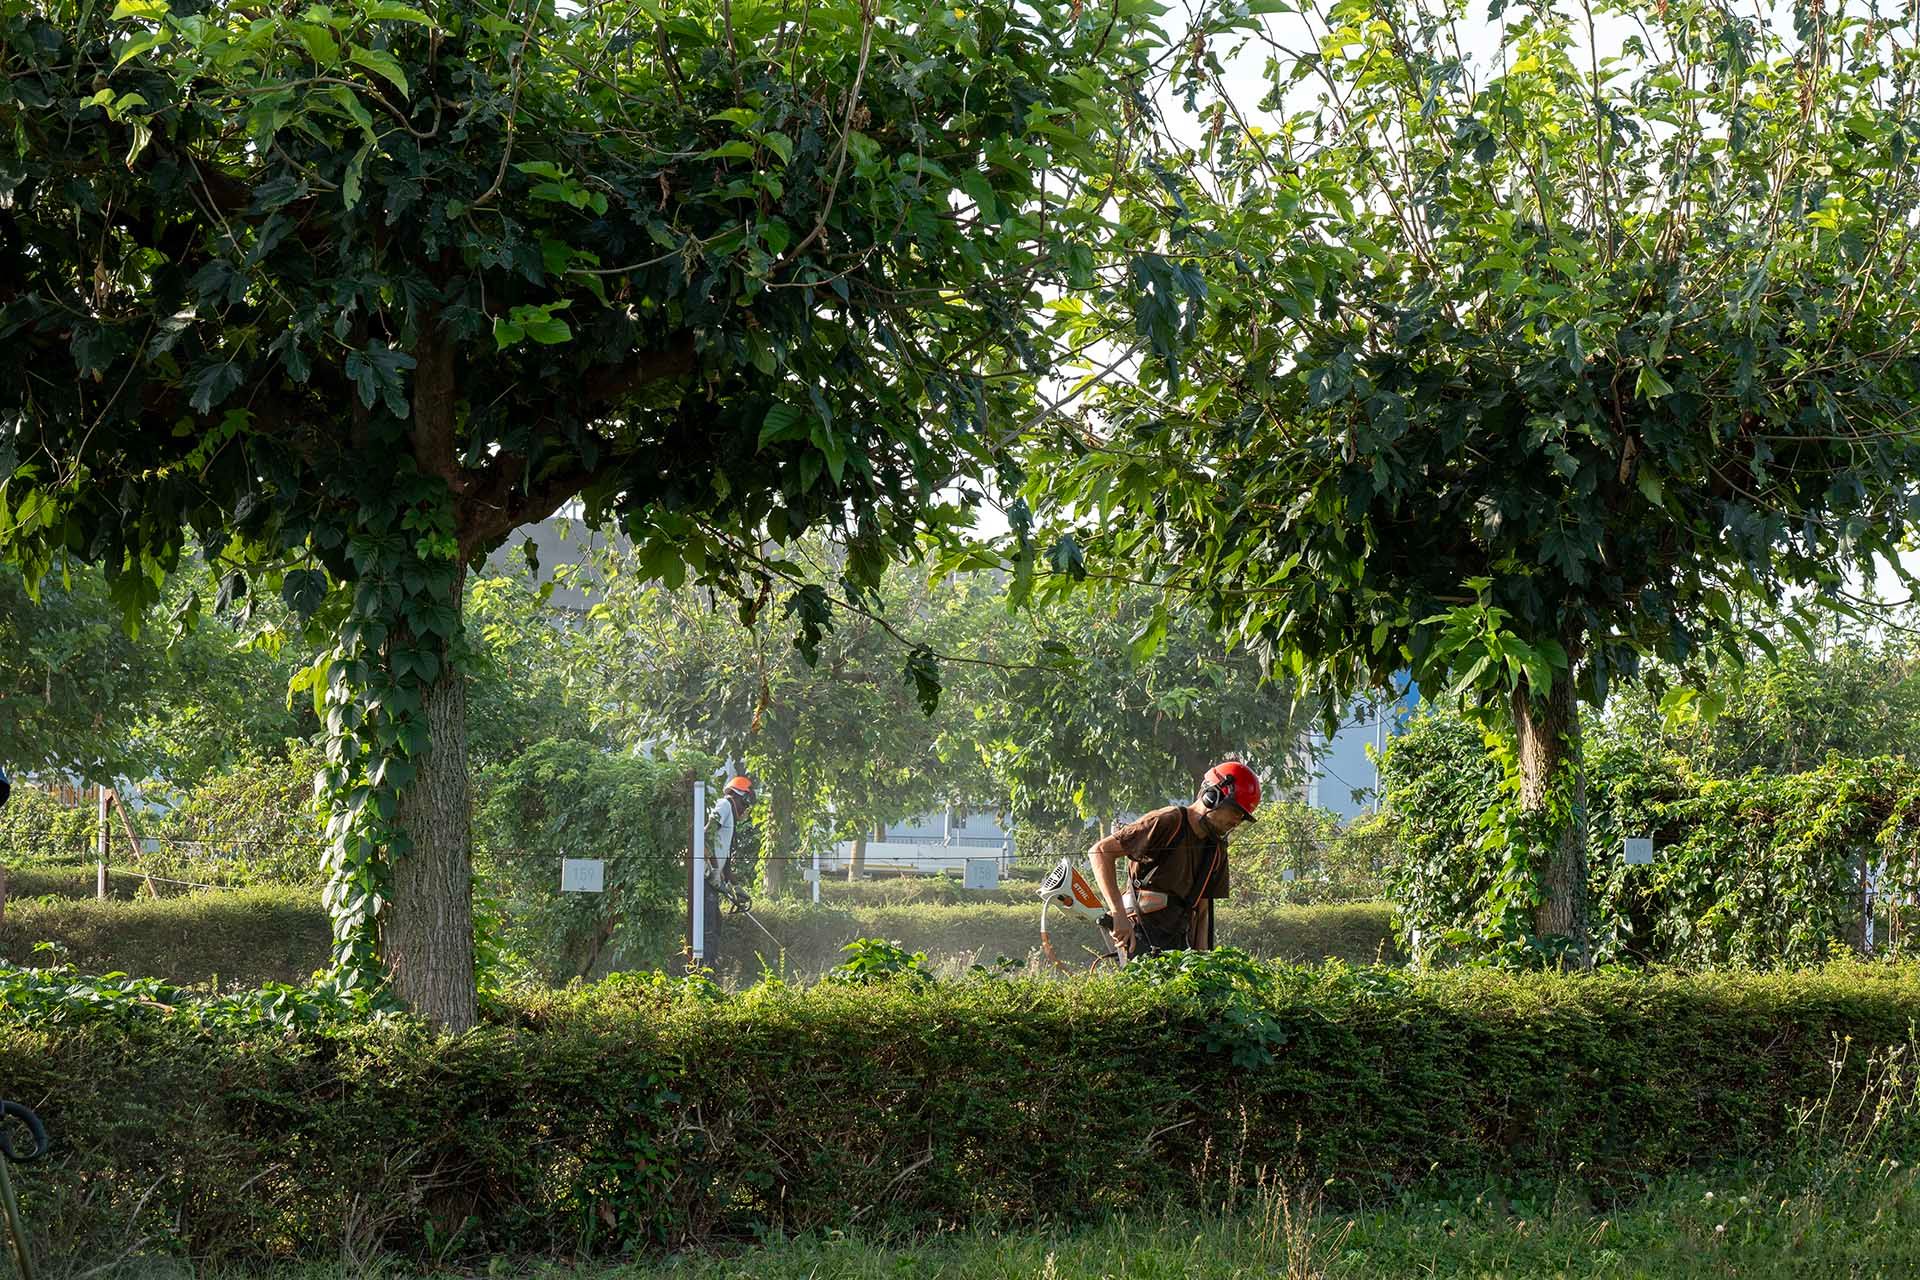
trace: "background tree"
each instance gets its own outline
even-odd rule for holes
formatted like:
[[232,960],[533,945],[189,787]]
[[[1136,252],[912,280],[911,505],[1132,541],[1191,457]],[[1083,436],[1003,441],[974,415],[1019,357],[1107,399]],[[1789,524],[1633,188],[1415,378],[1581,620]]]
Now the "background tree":
[[1273,796],[1296,780],[1311,716],[1295,705],[1288,683],[1264,681],[1259,665],[1245,650],[1229,651],[1197,610],[1170,609],[1157,593],[1125,588],[1109,592],[1068,594],[1026,612],[996,620],[985,641],[1004,666],[982,668],[968,681],[967,694],[980,721],[976,733],[986,766],[1024,820],[1060,822],[1097,818],[1105,827],[1121,810],[1144,811],[1190,796],[1207,768],[1230,756],[1251,762]]
[[[1191,86],[1205,129],[1186,174],[1168,184],[1183,212],[1174,253],[1207,273],[1207,303],[1177,402],[1112,382],[1083,422],[1034,445],[1025,497],[1055,529],[1054,558],[1181,588],[1330,705],[1408,669],[1431,696],[1464,696],[1514,735],[1513,799],[1488,930],[1583,948],[1584,818],[1576,696],[1598,703],[1659,659],[1715,699],[1712,669],[1767,641],[1741,621],[1740,600],[1835,605],[1842,576],[1893,564],[1911,523],[1920,440],[1911,429],[1920,347],[1920,261],[1912,252],[1920,173],[1908,156],[1916,67],[1910,27],[1815,5],[1795,9],[1792,32],[1701,0],[1509,8],[1490,65],[1459,44],[1464,4],[1308,4],[1284,33],[1266,16],[1228,15],[1212,33],[1272,49],[1267,115],[1217,92],[1221,71],[1205,36],[1189,45]],[[1087,310],[1062,321],[1087,340],[1127,319]]]
[[945,484],[1002,462],[1002,427],[1027,412],[1038,292],[1093,288],[1116,147],[1149,121],[1139,83],[1153,38],[1144,5],[1099,12],[1055,4],[967,10],[921,0],[537,4],[452,0],[429,13],[387,0],[264,10],[223,0],[56,1],[0,8],[0,476],[0,551],[37,580],[57,558],[99,562],[128,610],[152,606],[191,532],[235,561],[225,593],[279,592],[329,648],[306,679],[329,732],[330,887],[342,974],[387,973],[400,1000],[455,1029],[474,1021],[462,599],[467,568],[515,527],[581,497],[589,522],[620,524],[653,572],[677,584],[687,574],[758,599],[723,550],[728,536],[779,543],[812,526],[844,526],[854,588],[871,587],[890,548],[912,542]]
[[1663,700],[1637,688],[1623,692],[1602,719],[1605,731],[1686,760],[1693,771],[1707,777],[1738,778],[1757,770],[1771,774],[1803,773],[1818,768],[1830,753],[1858,759],[1887,755],[1920,759],[1920,650],[1913,631],[1897,622],[1887,629],[1857,627],[1834,619],[1810,629],[1811,648],[1789,634],[1775,634],[1771,653],[1750,653],[1742,678],[1725,682],[1723,710],[1710,718],[1695,714],[1691,699],[1673,693]]
[[213,594],[213,578],[202,566],[191,566],[172,584],[151,624],[129,632],[99,570],[80,566],[36,584],[35,591],[13,566],[0,565],[0,756],[11,770],[68,774],[89,783],[135,783],[190,788],[214,772],[279,753],[287,739],[311,736],[318,725],[305,706],[288,706],[287,679],[305,658],[298,648],[264,649],[276,630],[273,619],[262,618],[259,628],[236,617],[187,624],[200,610],[201,591]]
[[809,609],[839,572],[833,549],[809,540],[793,567],[798,573],[773,590],[751,625],[708,591],[660,589],[635,571],[634,557],[615,553],[598,560],[591,590],[603,595],[577,639],[574,664],[601,684],[600,724],[618,742],[683,745],[732,762],[760,783],[763,803],[756,810],[767,889],[779,893],[794,860],[808,855],[807,840],[864,839],[877,825],[954,800],[980,802],[978,756],[967,736],[974,723],[963,697],[936,697],[929,668],[935,652],[968,652],[985,615],[1000,613],[984,579],[942,579],[930,584],[913,565],[894,566],[861,606],[870,612],[847,617],[808,654],[790,642],[784,618]]

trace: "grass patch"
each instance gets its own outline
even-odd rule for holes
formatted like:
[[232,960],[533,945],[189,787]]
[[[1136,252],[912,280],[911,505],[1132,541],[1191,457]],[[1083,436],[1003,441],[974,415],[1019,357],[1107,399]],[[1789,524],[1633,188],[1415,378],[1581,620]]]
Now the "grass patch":
[[[1297,1193],[1258,1191],[1251,1209],[1197,1220],[1113,1221],[1083,1232],[965,1233],[915,1244],[886,1245],[840,1240],[781,1243],[729,1257],[693,1257],[587,1273],[594,1280],[720,1280],[878,1280],[905,1275],[952,1280],[1001,1280],[1045,1276],[1060,1280],[1308,1280],[1359,1280],[1398,1275],[1487,1280],[1497,1277],[1552,1277],[1556,1280],[1665,1280],[1671,1278],[1797,1276],[1908,1277],[1920,1273],[1920,1193],[1912,1168],[1878,1169],[1834,1187],[1807,1176],[1675,1177],[1632,1203],[1598,1207],[1575,1192],[1534,1200],[1498,1187],[1463,1196],[1416,1196],[1380,1210],[1349,1214],[1321,1213]],[[523,1273],[553,1279],[559,1272],[533,1267]]]
[[[192,985],[216,980],[224,988],[253,988],[269,981],[302,983],[327,959],[331,929],[313,890],[258,888],[196,894],[172,898],[100,901],[52,896],[23,897],[17,887],[0,924],[0,960],[21,965],[47,964],[46,952],[36,952],[36,943],[54,942],[58,958],[88,973],[122,972]],[[15,872],[13,882],[18,887],[26,874]]]
[[[741,917],[727,917],[722,923],[723,977],[749,982],[764,969],[798,980],[816,977],[840,961],[840,947],[860,937],[885,938],[927,954],[935,970],[949,977],[976,963],[992,966],[1003,957],[1036,967],[1040,906],[1037,896],[1028,892],[1012,903],[966,899],[959,905],[914,901],[848,907],[781,900],[757,905],[753,911],[772,939]],[[1365,903],[1317,907],[1229,904],[1222,911],[1218,937],[1221,945],[1232,945],[1261,958],[1308,964],[1336,958],[1358,966],[1399,960],[1391,934],[1391,904]],[[1091,926],[1055,915],[1050,924],[1057,954],[1070,967],[1085,967],[1098,934]]]
[[[1318,1210],[1309,1194],[1275,1186],[1254,1189],[1231,1211],[1196,1218],[1124,1219],[1073,1230],[988,1231],[961,1229],[921,1240],[880,1241],[841,1237],[782,1241],[741,1251],[579,1266],[542,1259],[501,1257],[463,1271],[531,1280],[796,1280],[1033,1280],[1364,1280],[1384,1276],[1421,1276],[1444,1280],[1545,1277],[1561,1280],[1677,1280],[1695,1277],[1845,1276],[1862,1280],[1920,1275],[1920,1178],[1910,1163],[1887,1160],[1835,1175],[1833,1168],[1752,1169],[1668,1178],[1632,1201],[1602,1206],[1566,1188],[1542,1195],[1491,1184],[1475,1192],[1419,1192],[1377,1209],[1350,1214]],[[102,1273],[221,1280],[331,1280],[348,1276],[408,1280],[432,1273],[372,1257],[353,1262],[262,1271],[196,1271],[186,1266],[112,1270]]]

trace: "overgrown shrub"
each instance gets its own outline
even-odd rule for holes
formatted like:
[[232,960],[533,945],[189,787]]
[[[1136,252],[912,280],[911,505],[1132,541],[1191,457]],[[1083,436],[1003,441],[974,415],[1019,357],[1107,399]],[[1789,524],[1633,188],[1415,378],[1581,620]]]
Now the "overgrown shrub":
[[[690,758],[654,759],[611,753],[593,742],[548,739],[483,777],[475,828],[481,890],[497,901],[499,916],[494,936],[502,963],[518,963],[543,977],[564,979],[592,972],[605,954],[614,953],[623,968],[659,967],[681,947],[687,898],[687,861],[691,840],[691,779],[708,773],[706,761]],[[562,858],[597,858],[604,861],[604,893],[560,893]]]
[[[1860,942],[1863,865],[1886,859],[1888,895],[1911,903],[1920,878],[1909,830],[1920,810],[1920,771],[1898,759],[1854,760],[1834,757],[1807,774],[1698,779],[1681,759],[1650,754],[1639,740],[1601,731],[1589,734],[1585,761],[1591,927],[1599,960],[1756,967],[1813,963]],[[1502,770],[1476,728],[1456,717],[1429,712],[1391,745],[1382,761],[1382,786],[1402,851],[1394,866],[1392,896],[1401,909],[1398,926],[1413,952],[1431,961],[1475,952],[1497,942],[1486,913],[1486,897],[1509,851],[1489,838]],[[1623,839],[1651,836],[1656,850],[1653,865],[1626,865]]]
[[9,802],[0,812],[0,865],[15,866],[23,864],[75,864],[93,859],[98,818],[93,806],[77,807],[63,805],[41,789],[24,783],[14,786]]
[[[171,880],[223,886],[318,886],[325,820],[314,798],[314,778],[320,766],[320,752],[308,743],[289,739],[280,751],[210,775],[189,789],[166,796],[170,807],[158,813],[110,812],[106,856],[117,873],[144,872]],[[0,865],[91,865],[97,855],[98,811],[93,804],[66,807],[36,787],[21,786],[0,816]],[[141,882],[116,876],[111,886],[117,895],[131,893]],[[159,883],[159,890],[177,892],[181,886]],[[129,834],[142,842],[138,853],[131,846]]]
[[179,795],[164,816],[132,819],[139,834],[153,838],[158,847],[131,861],[125,857],[124,835],[116,819],[112,843],[115,861],[167,877],[204,884],[318,887],[324,881],[325,813],[315,794],[315,779],[325,763],[322,751],[312,743],[289,739],[278,753],[253,759],[207,777]]
[[1920,968],[1851,964],[1788,974],[1570,978],[1470,970],[1415,976],[1382,970],[1276,968],[1221,956],[1176,958],[1132,975],[1070,982],[991,979],[766,986],[729,998],[708,983],[637,976],[525,999],[473,1034],[447,1039],[406,1021],[363,1022],[333,1004],[310,1010],[286,993],[209,1009],[162,987],[0,973],[0,1080],[45,1117],[59,1145],[51,1161],[19,1171],[25,1214],[41,1249],[90,1266],[135,1243],[216,1263],[365,1260],[380,1249],[432,1263],[509,1250],[584,1256],[624,1248],[710,1244],[788,1232],[926,1230],[1204,1208],[1268,1170],[1297,1171],[1339,1205],[1378,1197],[1433,1175],[1564,1179],[1603,1196],[1675,1169],[1765,1156],[1787,1138],[1805,1106],[1859,1095],[1869,1057],[1910,1043],[1920,1011]]
[[1256,824],[1239,828],[1231,839],[1233,889],[1237,896],[1300,904],[1338,903],[1376,899],[1384,895],[1388,864],[1395,855],[1394,829],[1370,815],[1346,825],[1335,812],[1279,800],[1262,806]]

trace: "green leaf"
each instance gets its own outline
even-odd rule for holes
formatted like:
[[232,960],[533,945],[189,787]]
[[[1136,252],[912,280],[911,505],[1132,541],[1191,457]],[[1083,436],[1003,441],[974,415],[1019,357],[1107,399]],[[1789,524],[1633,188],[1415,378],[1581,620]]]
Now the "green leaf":
[[807,436],[804,424],[806,413],[798,407],[786,404],[778,404],[769,409],[763,423],[757,446],[763,448],[770,444]]
[[311,23],[295,23],[294,32],[316,65],[324,69],[329,69],[339,65],[341,55],[339,45],[332,32],[322,25]]
[[116,72],[131,59],[143,53],[165,45],[171,41],[173,33],[170,29],[163,27],[157,30],[132,37],[120,46],[114,67]]
[[570,306],[570,300],[536,306],[519,306],[512,308],[508,318],[495,318],[494,331],[497,351],[527,339],[545,345],[556,345],[570,341],[573,335],[569,325],[554,313]]
[[332,86],[329,91],[332,98],[362,130],[369,146],[376,141],[372,117],[370,113],[355,91],[344,86]]
[[776,131],[764,134],[759,139],[762,144],[779,156],[783,164],[791,162],[793,151],[793,143],[786,134]]
[[362,144],[349,163],[342,184],[342,194],[345,207],[351,209],[357,206],[360,202],[365,165],[372,148],[372,142]]
[[1650,503],[1661,507],[1664,503],[1663,487],[1657,474],[1643,462],[1638,468],[1636,476],[1637,487]]
[[288,571],[283,578],[281,592],[283,600],[289,609],[304,623],[317,612],[326,595],[327,583],[326,576],[322,571],[297,569]]
[[1636,394],[1647,399],[1656,399],[1672,393],[1673,389],[1655,369],[1649,366],[1642,366],[1636,380]]
[[772,219],[761,225],[761,238],[769,253],[777,257],[784,252],[792,242],[793,234],[791,228],[784,222],[778,219]]
[[747,129],[760,119],[755,111],[742,107],[735,107],[716,112],[706,118],[710,121],[725,121]]
[[170,10],[167,0],[120,0],[110,15],[110,20],[117,21],[132,19],[156,20],[166,17]]
[[351,45],[349,52],[349,59],[389,82],[398,89],[403,98],[409,96],[410,91],[406,77],[398,60],[388,53]]
[[526,336],[537,343],[548,345],[555,345],[571,341],[572,331],[564,320],[556,316],[545,316],[525,326]]
[[1164,604],[1156,606],[1147,620],[1130,638],[1128,651],[1130,660],[1136,667],[1144,665],[1161,649],[1167,636],[1169,621]]
[[700,158],[708,159],[752,158],[756,150],[753,144],[743,141],[732,141],[705,153]]
[[847,457],[844,439],[823,423],[816,421],[810,433],[811,443],[824,454],[829,473],[836,487],[842,483]]
[[364,17],[370,21],[403,21],[430,27],[434,25],[433,19],[419,9],[386,0],[376,0],[363,10]]

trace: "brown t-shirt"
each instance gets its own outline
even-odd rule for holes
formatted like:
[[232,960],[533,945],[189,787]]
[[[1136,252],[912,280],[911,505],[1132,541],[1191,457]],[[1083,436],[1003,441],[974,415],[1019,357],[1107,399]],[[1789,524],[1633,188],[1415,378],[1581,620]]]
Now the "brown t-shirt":
[[1130,883],[1136,887],[1157,890],[1191,902],[1229,896],[1229,879],[1225,841],[1208,838],[1196,830],[1184,806],[1171,806],[1152,812],[1115,830],[1111,838],[1131,861]]

